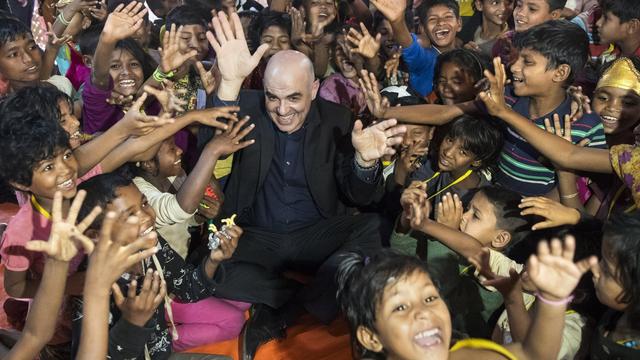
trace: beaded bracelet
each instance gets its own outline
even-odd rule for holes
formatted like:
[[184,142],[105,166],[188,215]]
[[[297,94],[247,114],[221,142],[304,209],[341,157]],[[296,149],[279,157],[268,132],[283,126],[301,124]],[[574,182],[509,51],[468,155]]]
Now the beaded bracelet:
[[571,199],[576,197],[580,194],[577,192],[572,194],[566,195],[561,195],[560,198],[565,199]]
[[160,70],[160,68],[156,68],[156,69],[152,75],[153,79],[161,84],[164,80],[172,78],[175,74],[174,71],[170,71],[169,73],[165,73]]
[[535,295],[537,299],[546,304],[554,306],[563,306],[568,304],[572,302],[574,298],[574,295],[571,295],[566,298],[559,300],[550,300],[543,297],[539,292],[535,292]]

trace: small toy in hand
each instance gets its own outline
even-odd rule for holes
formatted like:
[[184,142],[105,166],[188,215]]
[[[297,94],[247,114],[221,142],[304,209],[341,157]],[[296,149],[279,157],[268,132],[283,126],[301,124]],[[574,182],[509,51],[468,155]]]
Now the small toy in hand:
[[226,231],[229,227],[236,225],[234,221],[236,217],[236,213],[229,218],[222,220],[223,225],[221,229],[222,230],[218,230],[214,223],[209,224],[209,228],[210,233],[208,237],[208,247],[210,251],[216,250],[220,246],[221,238],[222,237],[226,238],[227,240],[231,240],[231,235]]
[[[205,197],[208,197],[214,200],[215,201],[219,201],[220,199],[216,193],[213,189],[211,185],[212,184],[208,184],[205,190]],[[209,209],[210,207],[204,203],[202,202],[201,201],[200,206],[206,209]]]

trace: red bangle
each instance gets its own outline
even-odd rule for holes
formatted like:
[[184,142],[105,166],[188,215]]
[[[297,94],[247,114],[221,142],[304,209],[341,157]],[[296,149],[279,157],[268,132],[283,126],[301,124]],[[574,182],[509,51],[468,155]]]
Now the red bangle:
[[574,295],[571,295],[563,299],[559,300],[550,300],[543,297],[539,292],[535,292],[535,295],[537,299],[546,304],[554,306],[563,306],[568,304],[572,302],[574,298]]

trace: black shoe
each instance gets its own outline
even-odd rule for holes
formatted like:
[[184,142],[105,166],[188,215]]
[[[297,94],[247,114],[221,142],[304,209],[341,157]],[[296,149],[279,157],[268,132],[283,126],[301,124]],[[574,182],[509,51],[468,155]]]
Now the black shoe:
[[253,360],[259,346],[275,339],[282,339],[286,337],[286,327],[285,323],[276,310],[265,305],[260,304],[255,306],[255,310],[245,325],[242,332],[241,355],[243,360]]

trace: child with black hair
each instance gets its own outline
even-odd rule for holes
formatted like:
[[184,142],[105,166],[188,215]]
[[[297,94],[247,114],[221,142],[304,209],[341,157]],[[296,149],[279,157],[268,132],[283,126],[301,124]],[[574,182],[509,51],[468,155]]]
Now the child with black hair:
[[[436,212],[436,221],[430,219],[431,207],[423,184],[414,183],[403,194],[401,201],[404,210],[400,220],[400,224],[411,228],[419,239],[417,252],[431,265],[433,278],[441,284],[443,296],[453,311],[454,317],[454,328],[462,333],[474,336],[489,337],[491,333],[487,328],[495,312],[502,303],[502,298],[494,289],[481,286],[476,277],[469,273],[467,258],[474,256],[484,247],[489,247],[491,268],[496,272],[513,267],[522,271],[522,266],[511,259],[510,250],[529,234],[529,219],[519,214],[519,206],[521,198],[518,194],[497,186],[483,186],[476,191],[464,212],[462,203],[458,197],[447,194],[438,205]],[[429,236],[425,242],[423,233]],[[528,297],[527,302],[531,303],[533,299]]]
[[405,10],[407,6],[405,0],[373,0],[372,4],[390,21],[393,31],[395,40],[403,47],[402,54],[403,59],[408,68],[410,76],[409,83],[420,95],[425,96],[431,92],[434,81],[434,69],[437,57],[441,53],[454,49],[456,45],[456,35],[461,29],[462,25],[459,13],[459,7],[457,2],[453,0],[429,0],[422,3],[418,9],[418,15],[433,46],[425,49],[418,43],[416,35],[411,33],[405,19]]
[[622,359],[636,359],[640,354],[640,297],[637,281],[640,275],[640,218],[637,212],[633,214],[615,216],[605,225],[602,243],[602,255],[598,264],[592,268],[595,287],[598,300],[610,309],[601,320],[594,338],[591,343],[591,358],[596,360],[613,358]]
[[[131,38],[143,24],[143,18],[147,11],[142,3],[132,2],[125,7],[121,4],[109,15],[103,29],[94,55],[91,79],[85,83],[85,87],[82,94],[83,104],[82,118],[84,131],[89,134],[105,131],[121,119],[123,115],[123,106],[109,103],[108,99],[122,99],[119,103],[130,104],[148,77],[153,73],[148,56],[140,46]],[[161,112],[159,103],[153,102],[145,107],[146,114],[157,115]]]
[[[549,21],[517,35],[514,44],[520,50],[517,61],[511,65],[514,83],[507,88],[492,89],[492,97],[485,96],[489,92],[481,92],[480,95],[484,102],[493,102],[494,97],[507,100],[511,112],[527,119],[533,119],[537,127],[543,127],[545,119],[556,113],[562,118],[566,115],[572,115],[572,100],[566,89],[583,67],[587,58],[587,41],[585,32],[576,25],[563,21]],[[500,156],[496,181],[508,188],[524,195],[545,195],[554,196],[556,182],[554,169],[548,167],[540,162],[540,154],[525,140],[515,134],[508,126],[503,129],[505,136],[505,145]],[[372,111],[378,118],[391,118],[425,124],[443,124],[464,113],[474,113],[480,110],[476,101],[449,106],[433,105],[422,105],[398,108],[381,108],[371,77],[364,79]],[[573,142],[579,142],[585,139],[589,140],[589,147],[605,148],[605,136],[600,118],[594,114],[584,114],[573,122],[571,135]],[[503,71],[503,66],[498,59],[494,59],[495,71]],[[487,112],[495,117],[498,111],[493,107]],[[494,103],[486,105],[488,109]],[[501,89],[503,94],[497,94]]]
[[439,55],[436,63],[434,81],[434,92],[428,96],[432,103],[450,105],[471,101],[475,99],[479,91],[476,85],[479,81],[483,79],[485,69],[490,69],[490,65],[488,59],[484,56],[471,50],[465,49],[455,49]]
[[[620,56],[640,56],[640,3],[633,0],[603,0],[601,5],[602,9],[602,15],[596,24],[601,43],[606,44],[612,44],[600,56],[599,63],[610,62]],[[596,56],[599,54],[591,54]]]
[[576,263],[572,261],[575,246],[573,239],[566,239],[564,246],[557,240],[553,240],[550,248],[547,242],[540,243],[537,254],[529,259],[528,276],[537,288],[541,305],[524,342],[503,347],[486,340],[470,339],[459,341],[451,347],[452,328],[450,314],[425,263],[413,257],[383,251],[372,258],[364,258],[356,254],[346,255],[338,271],[339,292],[338,299],[350,325],[353,355],[355,359],[371,358],[380,359],[466,359],[476,357],[487,359],[555,359],[559,350],[567,299],[582,276],[595,261],[593,257]]
[[252,24],[252,28],[248,33],[251,41],[256,47],[265,44],[270,46],[258,65],[253,71],[245,80],[243,84],[243,88],[261,90],[263,89],[263,78],[267,63],[271,56],[282,50],[290,50],[293,46],[291,40],[291,20],[288,14],[268,10],[264,10],[258,14]]
[[515,5],[513,9],[513,18],[515,27],[512,31],[508,31],[495,42],[491,52],[491,57],[500,57],[505,64],[511,64],[517,57],[517,51],[513,44],[513,40],[516,34],[523,32],[533,27],[544,23],[548,21],[560,19],[567,0],[515,0]]
[[[170,301],[167,296],[142,314],[131,304],[135,299],[136,293],[126,289],[136,286],[136,279],[154,269],[166,285],[167,293],[184,302],[193,302],[213,296],[218,288],[224,284],[224,265],[221,263],[232,255],[242,234],[242,229],[235,225],[230,225],[225,236],[221,237],[221,242],[219,248],[211,250],[210,254],[196,266],[185,263],[181,258],[162,237],[158,237],[157,247],[158,251],[151,259],[135,265],[122,275],[118,283],[119,288],[110,302],[111,321],[109,349],[110,356],[133,358],[148,356],[152,359],[167,359],[172,351],[171,346],[172,338],[178,338],[180,334],[175,332],[174,317],[169,309]],[[115,218],[119,220],[112,226],[116,240],[120,231],[127,231],[127,219],[132,216],[138,217],[140,225],[135,228],[140,237],[145,236],[155,230],[155,213],[146,198],[130,180],[120,175],[111,173],[97,176],[85,182],[80,186],[88,193],[80,213],[82,215],[94,206],[99,206],[109,212],[115,212]],[[74,310],[74,330],[81,326],[82,302],[78,301]],[[99,217],[90,229],[97,230],[105,217]],[[159,306],[162,302],[165,306],[168,320]],[[77,340],[81,336],[79,331],[74,331],[74,336]],[[128,293],[127,300],[123,298],[122,293]],[[171,334],[168,325],[172,327]]]
[[508,21],[512,14],[513,4],[513,0],[475,0],[472,5],[479,14],[479,22],[471,21],[467,21],[463,27],[461,33],[461,40],[465,43],[465,47],[483,54],[488,57],[492,56],[493,47],[497,40],[509,30],[509,26]]

